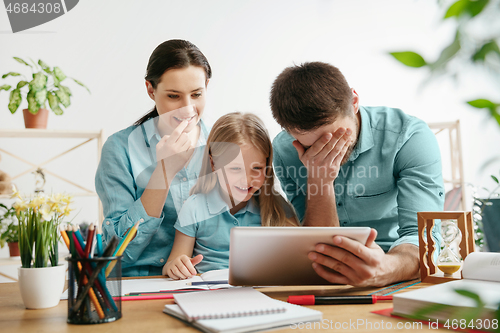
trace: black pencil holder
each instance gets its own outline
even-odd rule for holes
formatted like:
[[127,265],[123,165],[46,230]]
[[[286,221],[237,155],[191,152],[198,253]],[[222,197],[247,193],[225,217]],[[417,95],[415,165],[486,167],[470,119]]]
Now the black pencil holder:
[[[121,261],[121,256],[119,257],[73,258],[69,257],[65,259],[69,262],[68,269],[69,274],[68,287],[68,317],[67,322],[73,324],[96,324],[110,322],[114,321],[122,317],[121,310],[121,282],[122,278]],[[108,276],[105,274],[107,267],[113,267]]]

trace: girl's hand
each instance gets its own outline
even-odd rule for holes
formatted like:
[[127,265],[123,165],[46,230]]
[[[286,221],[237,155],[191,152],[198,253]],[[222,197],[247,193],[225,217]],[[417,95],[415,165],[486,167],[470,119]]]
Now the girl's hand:
[[191,142],[187,134],[183,132],[188,125],[188,121],[184,120],[176,127],[172,134],[163,136],[156,146],[156,154],[158,162],[162,161],[168,175],[172,177],[183,168],[189,159],[190,155],[189,149],[191,148]]
[[187,255],[183,255],[179,256],[171,261],[170,261],[165,264],[164,273],[166,270],[166,275],[175,280],[178,280],[190,278],[197,274],[197,272],[194,266],[201,262],[204,256],[200,254],[191,259]]

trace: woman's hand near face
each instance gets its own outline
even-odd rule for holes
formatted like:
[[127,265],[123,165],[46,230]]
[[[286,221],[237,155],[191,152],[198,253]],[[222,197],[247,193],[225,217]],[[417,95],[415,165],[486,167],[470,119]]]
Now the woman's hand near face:
[[183,132],[188,125],[188,121],[182,121],[175,129],[172,134],[163,136],[156,146],[157,161],[161,162],[167,177],[167,181],[170,182],[173,178],[187,163],[191,155],[190,151],[191,145],[191,141],[187,134]]

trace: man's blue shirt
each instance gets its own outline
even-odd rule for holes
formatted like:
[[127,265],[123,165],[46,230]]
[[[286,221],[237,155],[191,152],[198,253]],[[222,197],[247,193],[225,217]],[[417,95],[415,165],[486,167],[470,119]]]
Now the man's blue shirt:
[[[410,243],[418,246],[418,235],[417,212],[424,211],[442,211],[444,203],[444,188],[442,174],[440,153],[436,138],[426,123],[397,109],[385,107],[360,107],[361,123],[358,141],[349,159],[340,169],[338,176],[334,182],[338,218],[341,226],[370,226],[378,231],[376,242],[386,251],[402,243]],[[296,149],[292,145],[294,138],[284,131],[277,135],[273,142],[275,172],[288,199],[293,205],[300,220],[304,218],[307,200],[307,170],[299,159]]]

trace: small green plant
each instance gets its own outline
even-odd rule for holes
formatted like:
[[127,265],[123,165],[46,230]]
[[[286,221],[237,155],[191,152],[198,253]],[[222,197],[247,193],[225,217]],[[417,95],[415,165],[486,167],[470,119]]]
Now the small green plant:
[[[28,109],[32,114],[36,114],[40,108],[46,108],[47,101],[51,110],[57,115],[62,115],[63,111],[61,105],[66,108],[70,106],[70,98],[72,94],[71,90],[62,83],[67,77],[61,69],[57,66],[52,68],[40,59],[37,64],[31,60],[32,65],[22,59],[17,57],[12,57],[18,62],[31,68],[31,77],[29,78],[17,72],[10,72],[3,75],[2,79],[9,77],[21,77],[15,88],[10,91],[10,95],[8,107],[11,113],[14,114],[20,106],[24,96],[28,103]],[[0,91],[4,90],[8,91],[15,86],[5,84],[0,86]],[[74,82],[83,87],[90,93],[89,89],[81,82],[71,77]],[[27,91],[25,95],[21,93]]]
[[19,248],[22,266],[24,268],[37,267],[48,267],[49,260],[52,266],[57,266],[59,260],[58,256],[59,226],[62,222],[65,216],[68,216],[71,210],[69,206],[71,202],[71,196],[58,194],[47,196],[42,193],[37,194],[28,200],[22,197],[16,190],[12,196],[18,199],[13,205],[19,223],[18,227],[19,237]]
[[17,220],[15,215],[15,211],[13,207],[9,208],[3,204],[0,204],[0,248],[4,247],[6,243],[18,242],[18,229]]
[[484,235],[482,219],[483,212],[486,206],[491,206],[492,204],[491,199],[498,198],[500,197],[500,183],[499,179],[495,175],[491,175],[492,180],[496,183],[496,187],[491,191],[486,188],[482,188],[487,192],[486,198],[482,198],[478,195],[477,191],[473,189],[473,192],[472,196],[473,200],[473,216],[475,232],[476,237],[475,242],[476,246],[480,249],[482,249],[484,245]]

